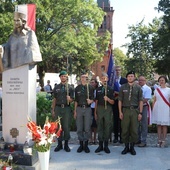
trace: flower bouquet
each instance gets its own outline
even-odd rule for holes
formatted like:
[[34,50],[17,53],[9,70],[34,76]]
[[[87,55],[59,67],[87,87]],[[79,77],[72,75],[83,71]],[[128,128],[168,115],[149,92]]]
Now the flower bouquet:
[[46,120],[44,125],[42,129],[39,125],[38,127],[35,122],[34,122],[29,118],[28,117],[27,129],[28,127],[27,138],[28,143],[30,140],[34,141],[34,148],[39,152],[46,152],[50,150],[51,145],[54,141],[54,136],[59,137],[62,130],[60,120],[60,118],[59,118],[54,122],[50,122],[48,117],[46,117]]

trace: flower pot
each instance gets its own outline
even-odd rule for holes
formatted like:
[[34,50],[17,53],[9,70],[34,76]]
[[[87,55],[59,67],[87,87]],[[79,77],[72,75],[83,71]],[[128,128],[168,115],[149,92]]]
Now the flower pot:
[[48,152],[38,152],[38,154],[40,165],[41,170],[48,170],[49,168],[49,164],[50,150],[46,151]]

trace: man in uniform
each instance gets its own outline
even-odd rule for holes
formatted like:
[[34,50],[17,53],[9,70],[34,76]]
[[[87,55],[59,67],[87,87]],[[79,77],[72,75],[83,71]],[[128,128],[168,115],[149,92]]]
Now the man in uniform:
[[71,110],[70,103],[73,101],[74,97],[74,90],[72,86],[68,84],[68,75],[66,71],[61,71],[59,75],[61,82],[61,83],[55,86],[53,90],[54,98],[52,104],[52,114],[53,118],[58,118],[58,116],[61,117],[61,121],[62,131],[61,135],[58,139],[58,144],[56,148],[53,150],[56,152],[62,149],[63,149],[62,142],[62,140],[65,140],[64,146],[64,150],[67,152],[70,152],[70,149],[68,145],[68,141],[70,138],[70,132],[71,114]]
[[[80,78],[81,80],[81,84],[78,85],[75,89],[75,103],[74,118],[76,119],[77,131],[78,138],[80,142],[80,145],[78,149],[77,150],[78,153],[82,152],[83,150],[87,153],[91,152],[90,151],[90,149],[88,147],[88,140],[90,139],[91,135],[91,134],[92,114],[90,105],[94,100],[94,88],[90,85],[88,84],[87,79],[88,81],[88,76],[86,73],[82,73]],[[83,145],[84,142],[84,147]]]
[[[139,122],[137,121],[140,121],[142,117],[143,101],[143,97],[141,87],[135,83],[134,82],[135,78],[135,74],[133,71],[129,71],[126,76],[128,83],[122,85],[120,89],[118,100],[119,112],[119,116],[121,120],[122,134],[122,140],[125,144],[125,146],[124,150],[120,153],[125,154],[129,151],[132,155],[136,155],[136,152],[134,148],[134,143],[137,142],[138,138],[138,126]],[[130,144],[130,149],[129,146],[129,142]]]
[[[107,85],[108,77],[109,76],[105,73],[102,73],[101,82],[102,80],[102,86],[98,87],[96,90],[96,94],[95,113],[95,117],[97,121],[97,127],[99,144],[98,148],[95,151],[95,153],[97,153],[103,150],[107,153],[110,153],[110,151],[108,147],[108,141],[110,137],[110,129],[112,122],[113,113],[112,112],[112,105],[114,104],[114,100],[113,89]],[[104,143],[104,149],[103,146],[103,141]]]

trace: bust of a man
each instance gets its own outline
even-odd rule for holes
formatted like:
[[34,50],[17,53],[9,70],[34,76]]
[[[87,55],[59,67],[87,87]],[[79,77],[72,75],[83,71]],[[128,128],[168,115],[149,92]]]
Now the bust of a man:
[[3,68],[4,70],[16,68],[26,64],[35,64],[38,62],[42,61],[42,57],[40,51],[39,45],[34,31],[26,27],[26,18],[25,14],[19,13],[20,12],[15,12],[14,15],[14,30],[10,36],[8,41],[7,43],[3,45],[3,49],[2,58]]

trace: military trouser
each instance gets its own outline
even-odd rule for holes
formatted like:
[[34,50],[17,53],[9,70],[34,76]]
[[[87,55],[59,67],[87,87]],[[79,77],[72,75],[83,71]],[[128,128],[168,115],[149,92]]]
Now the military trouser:
[[63,108],[59,106],[56,106],[55,109],[55,117],[57,120],[58,116],[62,118],[61,119],[62,132],[59,138],[57,139],[60,140],[69,140],[70,138],[70,133],[71,117],[71,107],[68,106]]
[[89,107],[83,108],[78,106],[76,111],[77,113],[76,123],[77,127],[77,131],[78,139],[81,141],[86,141],[90,139],[91,133],[92,116],[92,112],[91,107]]
[[97,108],[97,124],[98,140],[101,141],[105,141],[109,140],[111,131],[111,128],[113,120],[113,112],[112,107],[111,105],[107,105],[107,107],[105,110],[105,106],[101,105],[98,105]]
[[130,143],[137,142],[138,138],[138,126],[139,124],[138,119],[138,115],[139,111],[137,109],[123,108],[123,120],[121,121],[122,135],[121,133],[122,137],[122,141],[125,143],[129,143],[130,141]]

